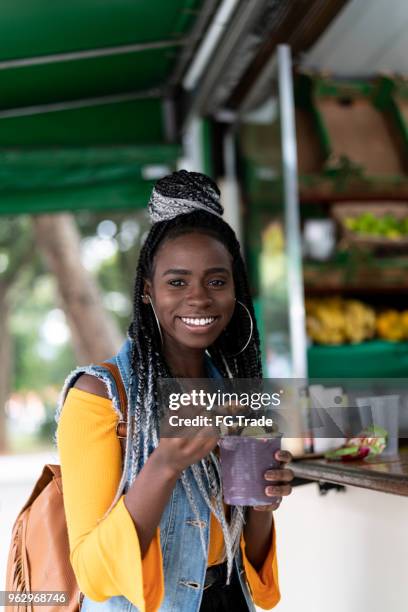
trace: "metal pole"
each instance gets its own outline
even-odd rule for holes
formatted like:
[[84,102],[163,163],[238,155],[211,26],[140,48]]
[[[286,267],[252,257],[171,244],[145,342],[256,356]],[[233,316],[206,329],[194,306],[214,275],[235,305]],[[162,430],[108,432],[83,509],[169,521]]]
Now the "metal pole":
[[164,49],[176,46],[182,46],[186,44],[186,39],[175,39],[173,40],[166,40],[143,43],[138,43],[101,48],[76,51],[23,58],[0,61],[0,70],[5,70],[58,63],[111,56],[134,53],[152,50]]
[[235,134],[234,129],[230,129],[224,134],[223,147],[223,154],[225,173],[225,178],[222,184],[222,200],[224,207],[224,218],[234,230],[241,245],[243,244],[242,235],[242,228],[240,206],[240,192],[236,169],[236,157]]
[[3,119],[26,116],[31,116],[55,112],[107,105],[133,101],[142,99],[159,98],[163,95],[163,91],[159,88],[136,92],[131,92],[116,94],[105,96],[58,102],[11,109],[0,110],[0,119]]
[[292,69],[290,46],[280,44],[277,49],[278,63],[279,100],[281,123],[281,135],[284,195],[285,231],[287,262],[290,346],[291,346],[292,368],[292,375],[296,378],[307,378],[307,349],[303,285],[301,240],[297,172],[297,161]]

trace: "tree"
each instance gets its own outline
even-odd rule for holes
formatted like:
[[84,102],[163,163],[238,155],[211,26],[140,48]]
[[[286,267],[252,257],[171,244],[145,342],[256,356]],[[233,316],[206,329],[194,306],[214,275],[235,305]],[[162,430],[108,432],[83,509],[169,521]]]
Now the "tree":
[[1,282],[0,285],[0,373],[0,453],[4,453],[7,449],[6,430],[5,405],[10,393],[11,381],[11,366],[12,362],[11,351],[11,340],[8,323],[9,319],[8,288],[7,283]]
[[[11,390],[12,378],[13,353],[9,322],[10,312],[13,306],[12,302],[11,291],[18,277],[30,267],[34,270],[33,261],[33,242],[24,219],[4,219],[1,225],[0,240],[1,265],[0,270],[0,453],[4,453],[7,449],[5,407]],[[13,250],[13,257],[10,256],[11,246]]]
[[64,311],[71,331],[74,349],[78,363],[100,362],[116,353],[122,341],[122,336],[115,321],[104,309],[99,290],[95,281],[88,271],[83,266],[80,257],[80,235],[71,214],[47,214],[34,216],[32,220],[36,242],[44,258],[49,269],[56,278],[61,307]]
[[[68,215],[54,215],[2,217],[0,227],[0,399],[0,452],[6,452],[5,406],[12,388],[21,393],[34,389],[46,402],[53,395],[52,387],[59,388],[67,372],[77,363],[98,362],[115,353],[122,339],[119,327],[124,331],[129,323],[133,277],[138,254],[148,222],[147,217],[140,211],[91,214],[84,210],[74,219]],[[100,261],[93,276],[82,265],[80,259],[80,246],[84,237],[90,244],[102,236],[98,227],[111,218],[115,234],[116,252]],[[43,327],[46,317],[56,306],[64,310],[71,332],[71,343],[62,341],[41,352]],[[50,270],[45,270],[43,260]],[[50,360],[50,350],[55,354]]]

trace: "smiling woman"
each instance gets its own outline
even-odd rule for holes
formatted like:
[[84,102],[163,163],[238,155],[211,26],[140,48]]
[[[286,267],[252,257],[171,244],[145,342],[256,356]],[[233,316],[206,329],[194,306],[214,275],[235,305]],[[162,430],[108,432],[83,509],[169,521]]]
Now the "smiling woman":
[[120,407],[119,391],[106,368],[99,366],[80,367],[67,378],[63,395],[65,402],[57,413],[59,447],[72,566],[84,596],[82,610],[135,610],[163,611],[254,610],[254,604],[269,609],[279,601],[273,510],[277,510],[282,496],[290,493],[291,471],[284,467],[290,456],[285,452],[275,456],[283,467],[264,474],[275,486],[265,488],[272,504],[256,509],[223,504],[216,436],[160,438],[159,423],[164,408],[158,404],[157,383],[158,378],[183,378],[262,377],[259,337],[240,247],[232,228],[223,221],[219,190],[210,178],[200,174],[180,171],[157,182],[148,207],[153,223],[142,248],[136,272],[132,320],[124,347],[110,362],[117,365],[128,399],[127,432],[123,466],[116,432],[118,421],[125,419]]
[[191,231],[173,238],[168,238],[159,248],[154,261],[154,270],[149,278],[145,279],[143,303],[148,304],[150,298],[160,324],[163,337],[163,349],[167,357],[167,361],[176,365],[177,370],[192,378],[205,377],[203,354],[203,350],[213,344],[230,322],[235,306],[235,292],[232,268],[232,258],[225,246],[213,237]]

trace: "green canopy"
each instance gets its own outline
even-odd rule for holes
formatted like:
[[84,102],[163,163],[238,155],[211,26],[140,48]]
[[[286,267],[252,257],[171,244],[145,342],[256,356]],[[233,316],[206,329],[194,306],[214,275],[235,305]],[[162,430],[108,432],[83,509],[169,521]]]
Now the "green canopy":
[[167,169],[173,168],[180,151],[168,124],[168,107],[164,101],[171,93],[169,86],[191,30],[200,12],[202,0],[73,0],[69,4],[46,0],[3,0],[0,24],[0,214],[78,209],[144,206],[154,177]]

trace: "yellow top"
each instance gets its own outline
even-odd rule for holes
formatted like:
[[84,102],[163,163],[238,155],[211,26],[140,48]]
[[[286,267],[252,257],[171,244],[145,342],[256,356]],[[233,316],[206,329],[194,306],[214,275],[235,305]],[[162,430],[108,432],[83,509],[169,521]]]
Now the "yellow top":
[[[140,550],[138,537],[134,523],[125,505],[123,495],[105,519],[101,520],[112,502],[121,477],[122,463],[121,446],[116,434],[117,414],[113,408],[111,400],[74,388],[69,391],[62,411],[57,430],[57,440],[61,465],[65,509],[70,547],[70,560],[81,591],[94,601],[102,601],[113,596],[123,595],[143,612],[153,612],[159,609],[164,595],[164,584],[159,527],[143,559]],[[245,541],[241,536],[241,547],[246,574],[255,605],[268,609],[274,607],[280,599],[275,543],[275,529],[273,528],[271,547],[263,566],[257,573],[245,556]],[[209,555],[207,564],[212,565],[221,562],[223,554],[223,533],[217,520],[211,513]]]

